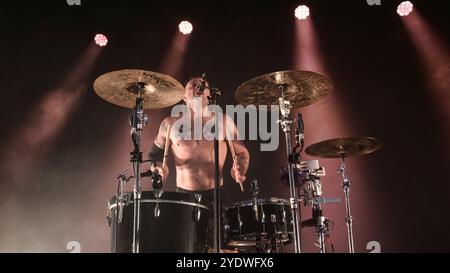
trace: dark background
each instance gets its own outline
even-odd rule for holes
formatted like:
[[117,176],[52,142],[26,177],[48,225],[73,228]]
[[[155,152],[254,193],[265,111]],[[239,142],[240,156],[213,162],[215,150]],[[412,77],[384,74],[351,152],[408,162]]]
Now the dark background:
[[[157,72],[170,45],[180,20],[189,19],[194,26],[179,80],[207,71],[212,84],[226,91],[221,104],[235,104],[233,93],[240,84],[253,77],[274,71],[294,68],[295,22],[293,11],[302,1],[82,1],[81,6],[68,6],[65,1],[24,1],[14,4],[2,2],[0,6],[1,123],[0,210],[0,252],[65,252],[68,241],[79,241],[83,252],[109,252],[109,228],[105,225],[106,203],[116,192],[115,176],[129,166],[129,153],[131,146],[127,121],[129,111],[101,100],[92,90],[93,81],[103,73],[124,68],[140,68]],[[382,252],[437,252],[450,250],[449,220],[450,188],[448,141],[445,132],[449,123],[438,112],[425,78],[418,55],[395,9],[399,1],[382,1],[382,6],[370,6],[363,0],[325,1],[306,1],[312,10],[321,53],[335,85],[333,96],[338,99],[345,114],[339,119],[350,130],[340,132],[326,131],[331,126],[327,121],[306,116],[306,145],[328,138],[357,135],[373,136],[383,140],[383,148],[373,155],[349,159],[349,174],[352,181],[352,206],[355,223],[356,251],[365,252],[368,241],[379,241]],[[85,84],[85,91],[54,137],[36,146],[21,141],[22,133],[33,120],[38,102],[61,83],[92,41],[94,34],[100,32],[108,35],[109,43],[102,51],[88,75],[80,84]],[[249,177],[256,177],[260,181],[263,197],[288,198],[288,189],[281,185],[278,178],[279,168],[284,165],[284,142],[276,152],[259,152],[259,141],[247,141],[252,158]],[[448,48],[450,28],[448,17],[449,1],[414,1],[416,7]],[[325,214],[335,221],[333,236],[337,252],[347,252],[344,204],[332,204],[325,207]],[[326,197],[343,197],[339,178],[335,173],[339,161],[327,159],[320,161],[327,171],[327,176],[323,179]],[[165,109],[148,111],[151,121],[144,134],[144,153],[148,152],[160,122],[170,112]],[[230,158],[225,173],[227,199],[231,202],[249,199],[248,193],[240,193],[239,188],[229,180]],[[317,251],[313,246],[313,232],[305,229],[305,249],[310,252]],[[175,185],[173,173],[166,188],[173,190]],[[333,102],[325,101],[318,111],[324,111]],[[316,107],[312,105],[308,113],[314,116]],[[151,189],[148,180],[143,188]],[[306,207],[304,215],[310,213]]]

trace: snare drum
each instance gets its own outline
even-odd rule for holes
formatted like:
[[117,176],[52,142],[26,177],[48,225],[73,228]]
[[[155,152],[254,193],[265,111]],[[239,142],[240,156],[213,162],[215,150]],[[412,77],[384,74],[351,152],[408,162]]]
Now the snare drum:
[[[152,192],[143,192],[141,200],[141,224],[139,246],[140,252],[169,252],[182,253],[207,252],[207,243],[206,239],[208,219],[210,211],[206,204],[200,202],[201,198],[197,195],[177,192],[165,192],[157,199]],[[125,203],[123,209],[123,218],[121,223],[118,223],[116,197],[112,197],[108,203],[108,221],[111,226],[111,252],[131,252],[133,239],[133,213],[134,201],[131,193],[127,193],[128,199]]]
[[252,201],[237,202],[225,208],[225,228],[229,242],[228,245],[234,247],[253,246],[258,242],[269,242],[275,240],[286,244],[292,242],[293,225],[292,224],[292,216],[289,201],[284,199],[272,198],[270,199],[258,199],[256,209]]

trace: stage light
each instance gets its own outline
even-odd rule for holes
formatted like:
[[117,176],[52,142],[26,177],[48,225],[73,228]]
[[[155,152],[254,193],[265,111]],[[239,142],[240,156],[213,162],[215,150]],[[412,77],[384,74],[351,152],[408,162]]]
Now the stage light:
[[102,47],[106,46],[108,42],[108,40],[106,36],[102,34],[97,34],[94,39],[96,44]]
[[397,8],[397,13],[401,16],[406,16],[410,14],[413,10],[413,4],[409,1],[405,1],[401,3],[400,3]]
[[179,26],[179,30],[182,34],[186,35],[191,33],[193,29],[193,27],[191,23],[187,21],[183,21],[181,22],[180,22]]
[[299,20],[303,20],[307,18],[310,14],[310,12],[309,8],[305,5],[299,5],[295,10],[295,15]]

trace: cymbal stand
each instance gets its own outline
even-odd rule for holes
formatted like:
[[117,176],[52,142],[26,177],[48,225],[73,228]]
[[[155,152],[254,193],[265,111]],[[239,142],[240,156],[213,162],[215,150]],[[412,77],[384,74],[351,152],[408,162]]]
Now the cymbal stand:
[[279,122],[281,127],[285,134],[286,147],[287,151],[288,163],[288,170],[290,190],[290,205],[292,213],[293,227],[293,233],[294,241],[295,253],[301,253],[301,237],[299,225],[299,213],[298,215],[299,207],[299,202],[294,179],[294,167],[295,163],[293,159],[292,147],[290,131],[290,127],[293,120],[289,117],[290,115],[291,106],[290,101],[284,99],[284,95],[289,84],[279,84],[278,86],[281,91],[281,96],[279,99],[279,103],[281,115]]
[[[131,136],[134,149],[130,154],[131,156],[131,161],[133,165],[134,177],[135,184],[133,189],[134,201],[133,226],[133,232],[132,253],[139,253],[140,222],[141,221],[140,217],[141,215],[140,210],[142,189],[141,188],[141,173],[142,153],[140,149],[140,144],[141,132],[147,124],[148,117],[144,113],[144,100],[140,96],[140,91],[138,91],[138,96],[136,99],[136,104],[134,108],[130,117],[131,131]],[[144,84],[138,83],[138,88],[142,90],[145,86]]]
[[350,188],[351,184],[347,176],[346,169],[345,161],[345,157],[343,155],[342,157],[342,161],[339,167],[338,168],[337,172],[342,175],[343,179],[343,181],[342,185],[344,190],[345,195],[346,213],[346,218],[345,218],[347,225],[348,241],[349,249],[349,253],[354,253],[354,242],[352,226],[354,220],[352,216],[351,217],[350,202]]

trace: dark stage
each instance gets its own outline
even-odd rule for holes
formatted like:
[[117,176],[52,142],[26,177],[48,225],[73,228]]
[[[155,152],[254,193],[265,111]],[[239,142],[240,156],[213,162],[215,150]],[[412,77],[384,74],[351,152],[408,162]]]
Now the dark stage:
[[[130,153],[133,149],[130,133],[129,117],[132,110],[103,99],[94,88],[94,81],[106,73],[124,69],[140,69],[168,75],[182,85],[192,76],[201,76],[205,71],[208,83],[224,92],[217,102],[220,106],[241,104],[236,95],[240,85],[258,76],[278,71],[313,71],[329,79],[332,90],[318,100],[291,110],[291,116],[296,119],[301,112],[304,123],[304,149],[300,154],[303,160],[318,159],[327,174],[321,178],[324,198],[341,198],[341,203],[322,204],[323,214],[330,219],[329,233],[335,252],[349,252],[342,176],[336,172],[342,160],[308,155],[305,148],[325,140],[347,137],[372,137],[382,142],[381,147],[365,155],[348,157],[345,161],[351,185],[350,196],[355,252],[450,252],[450,246],[450,173],[450,40],[449,1],[415,0],[413,11],[407,16],[399,16],[396,11],[400,1],[335,1],[175,1],[61,0],[57,1],[4,1],[0,2],[1,124],[0,151],[0,252],[111,252],[112,229],[107,224],[107,203],[118,192],[117,176],[127,168],[129,176],[133,175]],[[285,133],[272,119],[279,145],[273,151],[262,151],[261,144],[269,141],[260,137],[242,140],[251,158],[242,192],[230,173],[234,161],[228,153],[223,168],[225,205],[252,200],[250,181],[257,178],[260,199],[278,198],[287,201],[291,198],[289,183],[280,181],[280,169],[287,166]],[[140,147],[146,161],[162,120],[169,115],[173,104],[145,110],[149,123],[142,131]],[[301,232],[302,252],[319,252],[315,227],[302,227]],[[166,233],[158,239],[172,241],[184,230],[174,218],[159,225]],[[162,189],[170,192],[176,190],[176,158],[171,154],[166,162],[170,171]],[[293,15],[298,5],[307,5],[311,14],[301,21]],[[179,23],[184,20],[192,22],[193,32],[185,36],[179,32]],[[312,217],[312,207],[301,205],[301,221]],[[146,207],[141,211],[144,224],[154,215],[154,209]],[[142,177],[142,190],[151,192],[153,185],[150,177]],[[96,34],[104,34],[108,41],[102,48],[93,41]],[[258,101],[267,95],[267,86],[261,85],[254,99]],[[282,252],[295,252],[294,242],[290,241],[282,247]],[[295,130],[298,126],[296,120],[292,125],[292,146],[296,143]],[[125,186],[126,191],[132,192],[134,183],[131,179]],[[130,205],[124,212],[131,222],[132,210]],[[316,87],[303,84],[305,94]],[[256,121],[248,117],[245,130]],[[171,215],[180,218],[187,215],[179,211]],[[141,171],[149,169],[145,161]],[[332,251],[327,238],[327,252]],[[195,197],[185,202],[196,203]],[[161,205],[161,216],[166,212]]]

